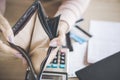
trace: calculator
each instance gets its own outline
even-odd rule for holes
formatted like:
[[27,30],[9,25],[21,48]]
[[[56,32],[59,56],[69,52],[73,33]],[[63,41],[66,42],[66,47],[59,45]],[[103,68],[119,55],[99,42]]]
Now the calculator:
[[[64,77],[62,80],[67,80],[67,79],[68,65],[67,67],[68,63],[68,57],[67,57],[69,52],[68,48],[64,48],[63,51],[62,53],[62,51],[58,51],[56,55],[52,61],[48,64],[47,64],[43,74],[48,75],[50,75],[51,72],[52,76],[54,73],[55,75],[61,77],[59,76]],[[55,76],[54,75],[54,77],[55,77]],[[65,79],[65,77],[66,77],[66,78]],[[52,79],[51,78],[51,80],[52,80]],[[53,80],[54,80],[54,79],[53,78]],[[56,80],[56,79],[55,78],[55,80]]]
[[66,48],[64,48],[63,52],[59,51],[57,53],[53,60],[48,64],[46,66],[45,71],[59,72],[67,72],[67,69],[68,65],[67,67],[68,58],[67,58],[69,50]]

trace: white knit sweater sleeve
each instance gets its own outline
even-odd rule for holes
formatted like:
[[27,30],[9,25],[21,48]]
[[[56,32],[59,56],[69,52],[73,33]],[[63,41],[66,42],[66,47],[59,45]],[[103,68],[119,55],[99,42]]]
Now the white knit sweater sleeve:
[[61,20],[62,20],[66,22],[67,22],[67,23],[69,26],[69,28],[74,25],[75,21],[81,18],[82,15],[86,9],[90,1],[91,0],[64,0],[62,4],[59,8],[56,14],[55,15],[55,16],[60,15],[61,15],[60,21]]

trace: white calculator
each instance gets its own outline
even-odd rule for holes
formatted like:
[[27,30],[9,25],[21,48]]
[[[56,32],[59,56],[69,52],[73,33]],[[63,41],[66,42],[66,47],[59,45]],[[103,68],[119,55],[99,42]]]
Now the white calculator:
[[[67,64],[68,60],[68,56],[67,58],[69,52],[68,48],[64,48],[62,51],[64,52],[58,51],[54,59],[48,64],[47,65],[43,74],[43,76],[47,75],[48,77],[50,74],[51,78],[53,75],[53,79],[50,80],[68,80],[67,79],[68,65],[67,67],[68,63]],[[56,79],[54,79],[57,77],[57,76],[59,77]],[[61,79],[57,79],[59,78],[63,78]]]

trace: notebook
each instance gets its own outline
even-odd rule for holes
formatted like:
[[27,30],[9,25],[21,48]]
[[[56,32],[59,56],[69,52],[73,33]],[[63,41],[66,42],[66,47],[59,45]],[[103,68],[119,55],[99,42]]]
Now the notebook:
[[81,70],[76,71],[76,74],[79,79],[80,80],[120,80],[120,52],[116,53],[113,54],[115,55],[112,55],[104,59],[93,64],[88,66]]
[[85,55],[86,51],[87,43],[80,44],[77,42],[75,42],[71,45],[73,45],[73,49],[74,51],[69,52],[68,59],[68,64],[67,62],[68,68],[68,77],[76,77],[75,72],[76,71],[82,69],[87,66],[87,63],[86,65],[84,61],[85,59]]
[[116,22],[101,21],[97,21],[93,20],[90,22],[90,27],[89,32],[92,36],[93,37],[89,39],[88,46],[88,62],[90,63],[94,63],[103,59],[111,55],[112,55],[117,52],[120,51],[120,36],[119,38],[120,32],[120,23]]

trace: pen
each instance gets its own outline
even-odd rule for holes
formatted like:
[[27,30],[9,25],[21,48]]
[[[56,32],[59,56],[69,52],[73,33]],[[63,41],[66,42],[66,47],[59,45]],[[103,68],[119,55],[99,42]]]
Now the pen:
[[84,20],[83,18],[78,20],[74,23],[78,23]]
[[75,27],[87,35],[87,36],[91,37],[93,36],[81,28],[79,26],[75,25]]
[[[91,37],[93,36],[81,28],[77,25],[74,26],[85,34],[90,37]],[[77,20],[76,23],[76,24],[84,20],[82,17],[81,19]]]

